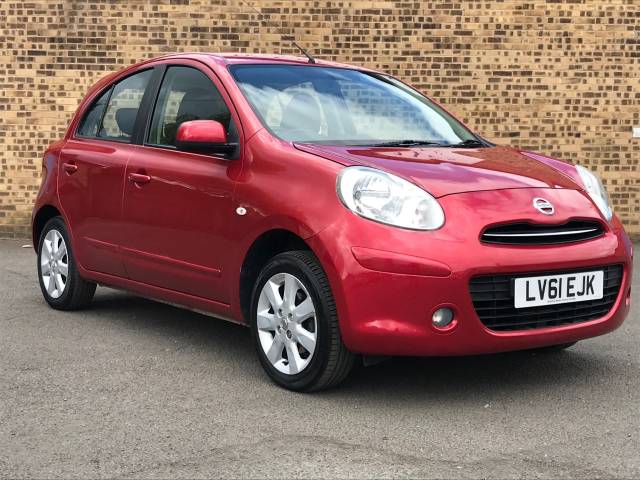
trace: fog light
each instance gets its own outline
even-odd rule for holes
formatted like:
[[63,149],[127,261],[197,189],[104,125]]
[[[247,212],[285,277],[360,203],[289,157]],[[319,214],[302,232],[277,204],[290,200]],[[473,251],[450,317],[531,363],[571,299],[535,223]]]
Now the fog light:
[[441,308],[433,313],[432,320],[433,325],[438,328],[443,328],[448,326],[452,322],[453,318],[453,311],[448,308]]

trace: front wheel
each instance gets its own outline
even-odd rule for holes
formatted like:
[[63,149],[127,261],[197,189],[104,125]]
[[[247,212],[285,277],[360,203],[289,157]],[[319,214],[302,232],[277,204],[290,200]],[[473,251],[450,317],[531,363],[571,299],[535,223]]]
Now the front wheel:
[[290,390],[301,391],[322,390],[336,385],[346,378],[354,364],[354,355],[348,351],[341,339],[335,304],[328,280],[315,255],[307,251],[290,251],[278,255],[268,262],[261,272],[254,287],[251,305],[251,325],[258,356],[265,371],[276,383]]
[[37,264],[39,281],[42,293],[48,304],[55,309],[64,310],[73,310],[82,308],[92,301],[96,288],[96,284],[85,280],[80,276],[75,263],[75,258],[72,251],[66,226],[61,217],[53,217],[45,226],[41,234],[38,245],[38,260]]

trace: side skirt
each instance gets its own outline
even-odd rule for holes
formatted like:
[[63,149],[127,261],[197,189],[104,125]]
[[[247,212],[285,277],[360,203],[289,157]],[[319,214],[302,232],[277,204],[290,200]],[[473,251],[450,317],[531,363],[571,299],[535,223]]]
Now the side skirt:
[[234,317],[231,306],[227,304],[204,298],[139,282],[132,280],[114,276],[81,268],[81,273],[83,277],[96,282],[102,286],[133,293],[145,298],[162,303],[196,312],[208,316],[217,318],[244,326],[248,326],[244,320],[239,320]]

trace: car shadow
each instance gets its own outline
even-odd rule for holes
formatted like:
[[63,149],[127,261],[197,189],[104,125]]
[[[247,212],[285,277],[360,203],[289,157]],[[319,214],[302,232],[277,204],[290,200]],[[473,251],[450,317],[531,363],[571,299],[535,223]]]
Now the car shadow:
[[384,363],[359,370],[357,375],[352,376],[343,387],[341,395],[358,392],[362,395],[377,396],[388,395],[401,396],[423,393],[426,400],[474,400],[478,397],[489,398],[504,397],[524,392],[528,394],[561,391],[576,383],[593,384],[595,379],[602,378],[611,373],[611,365],[604,366],[597,357],[578,351],[569,350],[550,353],[540,353],[527,351],[462,357],[395,357]]
[[[491,397],[550,392],[555,389],[560,392],[568,388],[569,384],[594,384],[618,367],[614,362],[604,362],[597,351],[583,348],[579,344],[568,350],[550,353],[528,351],[465,357],[395,357],[373,366],[356,368],[354,372],[340,387],[316,394],[326,398],[342,398],[354,400],[366,397],[368,401],[388,402],[390,398],[419,398],[430,401],[442,400],[464,402]],[[187,347],[220,362],[225,358],[242,359],[237,374],[253,377],[246,380],[262,381],[268,387],[276,388],[262,372],[256,358],[249,329],[243,326],[122,292],[102,290],[89,308],[96,322],[110,321],[113,326],[165,338],[167,342],[177,343],[179,348]]]
[[219,351],[221,345],[239,355],[244,353],[248,355],[253,353],[250,335],[250,331],[247,327],[189,310],[138,296],[125,292],[108,289],[99,289],[88,310],[103,321],[105,317],[115,325],[140,331],[151,330],[157,335],[165,335],[169,339],[189,342],[192,347],[206,349],[211,348]]

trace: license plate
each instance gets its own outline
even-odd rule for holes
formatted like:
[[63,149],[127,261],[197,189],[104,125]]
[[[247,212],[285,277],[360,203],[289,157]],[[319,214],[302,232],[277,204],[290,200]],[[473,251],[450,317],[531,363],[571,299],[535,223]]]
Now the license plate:
[[515,308],[521,308],[601,299],[603,295],[604,271],[594,271],[568,274],[515,278],[514,290]]

